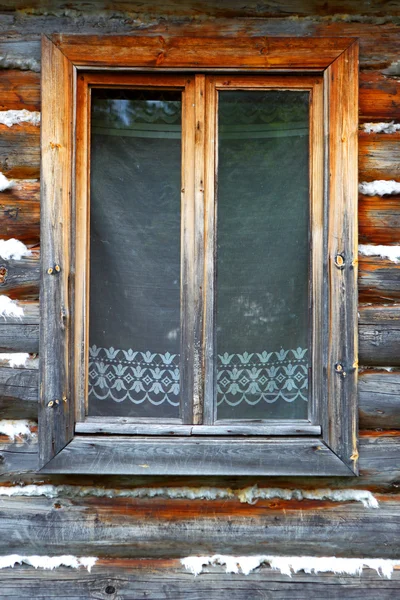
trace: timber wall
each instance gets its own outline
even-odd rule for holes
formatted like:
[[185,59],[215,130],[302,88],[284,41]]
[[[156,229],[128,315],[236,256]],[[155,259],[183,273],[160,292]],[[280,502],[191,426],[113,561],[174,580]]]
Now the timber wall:
[[[0,318],[0,353],[28,352],[32,355],[24,367],[11,367],[3,360],[0,367],[0,418],[4,432],[13,420],[29,419],[30,434],[0,438],[0,555],[66,555],[99,557],[91,572],[63,567],[51,572],[24,566],[1,570],[0,598],[68,598],[218,598],[229,594],[233,600],[245,598],[394,598],[400,596],[400,570],[395,569],[391,580],[380,578],[374,571],[366,569],[362,576],[300,573],[290,578],[265,566],[249,575],[228,575],[221,567],[213,567],[196,579],[178,561],[188,555],[223,553],[237,555],[297,555],[400,559],[400,263],[392,259],[393,246],[398,246],[400,256],[400,194],[359,196],[360,245],[377,246],[371,256],[359,256],[360,376],[359,380],[360,478],[347,478],[105,477],[36,475],[37,455],[36,427],[38,390],[39,316],[40,127],[30,123],[9,126],[0,124],[0,171],[15,182],[13,187],[0,193],[0,239],[17,238],[33,250],[31,256],[16,260],[0,259],[0,293],[16,300],[24,310],[23,318]],[[370,133],[366,123],[400,123],[400,5],[396,2],[337,0],[331,8],[321,0],[293,0],[259,3],[195,1],[135,2],[99,2],[73,3],[51,2],[39,9],[39,2],[8,1],[0,3],[0,111],[17,110],[40,111],[40,34],[54,32],[100,34],[215,35],[352,36],[360,38],[360,91],[359,182],[394,180],[400,193],[400,128]],[[240,501],[241,489],[256,485],[260,488],[278,488],[276,494],[252,504]],[[356,491],[369,490],[379,502],[379,508],[371,508],[358,501]],[[46,493],[24,486],[28,484],[53,485]],[[215,488],[220,489],[220,499],[203,499],[204,494],[216,495]],[[284,499],[282,490],[293,490]]]

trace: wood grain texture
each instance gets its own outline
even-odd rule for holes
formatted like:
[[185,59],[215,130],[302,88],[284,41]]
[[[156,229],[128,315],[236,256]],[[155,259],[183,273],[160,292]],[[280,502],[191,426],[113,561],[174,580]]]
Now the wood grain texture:
[[400,179],[400,132],[389,134],[369,134],[360,130],[359,137],[359,180],[364,181]]
[[56,35],[51,38],[69,60],[76,66],[138,67],[142,68],[173,67],[201,69],[201,68],[268,69],[304,70],[305,68],[319,70],[326,68],[354,41],[346,37],[327,38],[311,38],[237,37],[233,38],[221,37],[211,37],[206,40],[196,37],[177,37],[159,36],[155,37],[127,36],[102,36]]
[[2,239],[16,238],[30,246],[35,246],[39,244],[40,240],[40,207],[38,195],[39,191],[39,183],[24,182],[25,184],[14,185],[12,188],[0,194],[0,228]]
[[379,71],[364,70],[360,72],[359,114],[361,122],[378,121],[397,120],[400,109],[400,80],[392,79],[386,77]]
[[359,299],[359,303],[374,303],[378,304],[389,303],[395,303],[400,301],[400,265],[389,260],[378,256],[374,257],[359,256],[359,277],[358,281]]
[[0,110],[19,110],[24,109],[34,111],[40,110],[40,74],[31,71],[9,70],[4,70],[1,75],[0,80]]
[[10,178],[19,178],[23,179],[38,178],[40,170],[40,127],[27,123],[8,127],[5,125],[0,125],[0,171]]
[[264,565],[247,576],[240,574],[227,574],[224,567],[205,568],[203,573],[196,578],[183,567],[178,559],[98,559],[90,574],[84,569],[75,570],[61,567],[55,571],[45,571],[26,566],[2,570],[2,589],[6,597],[12,600],[24,600],[28,597],[44,600],[89,600],[130,600],[134,599],[163,600],[214,600],[227,596],[233,600],[249,600],[262,599],[287,600],[291,598],[302,600],[309,598],[313,600],[360,600],[393,600],[400,591],[400,578],[398,569],[394,571],[390,580],[383,578],[370,569],[364,569],[361,576],[337,575],[330,573],[311,574],[299,573],[289,577]]
[[360,195],[359,200],[359,241],[363,244],[371,244],[396,245],[400,244],[400,196],[384,196],[386,197],[374,196],[371,197]]
[[40,264],[39,250],[34,250],[31,255],[17,260],[13,259],[7,260],[0,258],[1,279],[0,284],[0,293],[7,295],[14,299],[37,300],[39,296]]
[[[42,118],[41,211],[42,215],[41,234],[42,259],[41,266],[41,317],[40,340],[41,355],[39,412],[40,460],[42,466],[69,441],[73,434],[74,415],[73,402],[70,392],[70,347],[69,330],[70,308],[69,287],[71,250],[67,224],[71,222],[71,188],[72,141],[73,131],[72,127],[73,107],[71,103],[73,80],[72,68],[66,57],[44,36],[42,46],[42,97],[43,103]],[[59,273],[48,274],[48,268],[57,264],[61,267]],[[62,115],[62,119],[55,119],[54,115]]]
[[[358,44],[354,42],[324,73],[327,101],[326,111],[328,164],[325,173],[327,224],[325,243],[327,255],[324,267],[324,311],[323,338],[325,379],[323,383],[324,402],[322,413],[322,427],[324,438],[335,453],[357,473],[358,452],[357,447],[357,375],[358,353],[357,308],[358,301],[357,286],[358,238],[357,205],[358,193],[357,182],[358,84]],[[343,268],[338,268],[335,261],[339,254],[343,259]]]
[[2,497],[0,507],[0,554],[36,554],[39,547],[41,554],[133,558],[179,558],[183,556],[219,553],[236,555],[261,554],[394,558],[397,554],[400,520],[399,495],[377,496],[380,503],[379,511],[364,507],[358,502],[334,502],[327,500],[260,500],[254,505],[243,504],[236,500],[196,500],[156,498],[132,498],[60,497],[56,498],[34,497]]
[[377,428],[386,429],[400,429],[400,370],[389,371],[381,370],[366,370],[359,375],[359,411],[360,428],[369,429]]
[[400,334],[400,311],[398,306],[368,306],[364,307],[360,307],[359,314],[360,348],[360,365],[389,366],[396,366],[400,364],[399,344]]

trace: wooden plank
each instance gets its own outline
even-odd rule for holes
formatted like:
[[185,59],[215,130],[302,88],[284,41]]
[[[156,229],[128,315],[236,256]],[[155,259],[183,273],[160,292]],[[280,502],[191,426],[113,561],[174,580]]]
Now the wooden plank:
[[10,178],[19,178],[23,179],[38,178],[40,170],[40,127],[27,123],[8,127],[5,125],[0,125],[0,171]]
[[108,599],[129,600],[143,598],[151,600],[216,600],[226,596],[233,600],[249,600],[273,598],[275,600],[302,599],[311,598],[315,600],[360,600],[393,600],[400,589],[399,569],[395,569],[390,580],[384,578],[373,570],[364,569],[361,576],[328,573],[308,574],[301,572],[290,577],[265,565],[248,575],[226,573],[225,568],[220,566],[206,567],[200,576],[195,577],[182,566],[179,559],[99,559],[89,574],[86,569],[57,568],[54,572],[26,566],[2,570],[2,589],[5,597],[11,600],[24,600],[28,597],[33,598],[67,600]]
[[0,506],[0,554],[37,554],[39,546],[41,554],[131,558],[179,558],[183,556],[219,553],[236,555],[259,554],[386,558],[396,557],[400,519],[399,497],[395,495],[379,496],[379,511],[364,507],[360,502],[334,502],[327,500],[260,500],[254,505],[240,503],[237,499],[197,500],[182,499],[113,497],[75,496],[62,495],[56,498],[15,496],[10,498],[2,496]]
[[1,278],[0,285],[0,293],[7,295],[14,299],[33,300],[37,300],[39,296],[40,262],[39,250],[33,250],[32,255],[16,260],[12,259],[8,260],[0,259]]
[[[322,413],[322,432],[329,446],[357,474],[358,466],[357,433],[357,373],[358,351],[357,310],[358,297],[357,290],[358,237],[357,206],[358,193],[357,184],[358,83],[358,44],[354,43],[325,71],[324,80],[326,87],[326,132],[328,160],[324,175],[326,192],[325,209],[328,214],[326,237],[326,259],[328,266],[324,269],[323,329],[322,342],[325,357],[324,368],[323,394],[326,399]],[[343,263],[336,263],[339,255]]]
[[88,436],[78,435],[41,470],[45,473],[79,473],[92,474],[108,472],[113,474],[186,475],[194,473],[201,475],[329,475],[351,476],[352,472],[319,438],[268,438],[264,439],[248,438],[201,438],[183,437],[171,439],[159,437],[147,438],[137,438],[126,436],[122,439],[114,436]]
[[6,203],[11,202],[29,201],[37,203],[37,204],[40,209],[40,182],[35,179],[20,180],[16,179],[13,183],[12,187],[6,190],[1,193],[1,201]]
[[38,407],[38,371],[29,369],[5,368],[0,368],[0,413],[2,419],[37,419]]
[[398,120],[400,108],[400,80],[392,79],[386,77],[379,71],[364,70],[360,72],[359,114],[361,122]]
[[378,257],[371,257],[359,256],[359,277],[358,281],[359,295],[359,303],[387,303],[400,301],[400,265],[386,259]]
[[400,132],[389,134],[369,134],[363,131],[359,131],[359,180],[364,181],[400,179]]
[[359,380],[359,412],[360,427],[366,429],[378,428],[385,429],[400,429],[400,370],[389,371],[381,370],[366,370],[360,373]]
[[[42,216],[41,227],[42,260],[41,265],[41,317],[40,340],[41,355],[40,368],[39,433],[41,439],[40,450],[40,464],[44,464],[70,440],[73,434],[74,419],[73,398],[70,394],[70,286],[70,266],[71,242],[66,225],[71,222],[71,192],[72,188],[71,169],[72,164],[73,112],[72,100],[73,74],[71,65],[65,57],[45,36],[42,42],[42,98],[43,102],[42,119],[42,160],[41,179],[42,183],[41,212]],[[60,271],[53,270],[49,275],[48,268],[59,264]],[[62,118],[54,117],[62,114]]]
[[69,60],[75,65],[94,67],[134,67],[149,68],[153,67],[207,68],[218,68],[275,69],[302,70],[306,69],[322,70],[332,63],[355,40],[350,38],[295,38],[261,37],[208,38],[206,45],[203,39],[196,36],[188,37],[109,36],[87,36],[54,34],[51,38]]
[[40,110],[40,74],[31,71],[11,70],[7,70],[2,72],[0,80],[0,110],[19,110],[24,109],[34,111]]
[[393,366],[400,365],[399,343],[400,335],[400,312],[397,307],[385,306],[367,306],[365,307],[360,307],[359,314],[360,356],[360,365],[385,366]]
[[372,197],[359,195],[359,241],[363,244],[372,244],[395,245],[400,243],[400,200],[399,196],[387,196],[383,197],[377,196]]

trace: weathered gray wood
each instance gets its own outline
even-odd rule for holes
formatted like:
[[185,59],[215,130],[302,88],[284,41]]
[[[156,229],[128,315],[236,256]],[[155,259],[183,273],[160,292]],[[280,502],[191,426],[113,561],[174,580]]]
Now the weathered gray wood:
[[74,430],[78,433],[104,433],[119,434],[142,435],[190,435],[194,436],[199,435],[219,435],[223,436],[232,435],[257,436],[280,435],[280,436],[297,435],[321,435],[321,427],[308,424],[283,424],[279,425],[249,424],[239,425],[235,424],[231,425],[222,423],[214,426],[199,426],[167,424],[139,424],[134,422],[128,423],[126,419],[121,419],[119,423],[114,419],[111,423],[108,419],[100,418],[89,418],[82,422],[77,422]]
[[162,438],[138,438],[125,436],[119,439],[113,436],[86,436],[80,435],[73,438],[71,442],[48,463],[43,468],[44,473],[83,473],[92,474],[108,472],[114,474],[185,475],[189,474],[206,475],[334,475],[350,476],[354,473],[318,438],[267,438],[263,440],[247,438],[210,438],[202,437],[195,440],[191,437],[170,439]]
[[361,576],[337,575],[331,573],[307,574],[301,572],[289,577],[264,565],[247,576],[240,574],[227,574],[224,568],[217,566],[205,568],[203,573],[196,578],[183,567],[178,559],[99,559],[89,574],[84,568],[79,570],[60,568],[55,571],[45,571],[26,566],[3,570],[1,587],[5,598],[12,600],[25,600],[29,598],[68,600],[129,600],[145,598],[151,600],[219,600],[226,597],[236,600],[287,600],[291,598],[297,600],[361,600],[393,600],[400,591],[400,578],[398,569],[394,571],[391,580],[381,577],[374,570],[364,569]]
[[239,555],[260,554],[395,558],[398,554],[398,533],[400,525],[399,496],[379,497],[380,505],[379,510],[364,507],[358,502],[303,501],[297,500],[284,501],[276,499],[260,500],[253,506],[242,504],[237,500],[198,500],[155,498],[133,498],[59,497],[55,498],[37,497],[2,497],[0,505],[0,554],[37,554],[40,547],[40,554],[131,558],[136,557],[168,558],[215,553]]
[[400,269],[399,265],[389,260],[378,257],[369,257],[359,256],[359,278],[358,282],[360,303],[380,303],[399,302],[400,298]]
[[33,255],[17,260],[8,260],[0,259],[0,268],[3,274],[1,278],[0,287],[0,293],[10,296],[11,298],[24,299],[30,299],[37,300],[39,296],[39,281],[40,275],[39,254],[36,250]]
[[377,428],[388,429],[396,429],[400,428],[400,371],[376,371],[366,370],[359,376],[359,391],[360,427],[367,429]]
[[21,441],[12,441],[2,437],[0,439],[0,475],[3,477],[9,475],[22,474],[35,471],[38,469],[38,448],[36,439],[30,440],[29,442]]
[[[40,40],[26,40],[22,34],[18,40],[0,41],[0,69],[10,69],[31,70],[35,72],[40,72],[40,63],[41,53]],[[4,23],[2,28],[4,30]]]
[[4,323],[0,322],[0,352],[16,352],[39,353],[39,325],[29,324],[10,323],[6,322]]
[[360,349],[360,357],[359,361],[361,365],[382,366],[395,366],[400,365],[400,354],[399,350],[400,330],[400,311],[398,307],[384,306],[360,307],[359,313]]
[[[40,461],[42,465],[52,458],[73,437],[74,415],[74,399],[70,391],[70,346],[70,313],[72,309],[70,260],[71,256],[71,240],[69,234],[69,225],[71,221],[71,199],[73,154],[72,149],[73,127],[73,111],[72,94],[73,80],[72,65],[48,38],[44,37],[42,43],[42,93],[41,146],[42,152],[41,175],[41,244],[42,252],[41,271],[40,384],[39,413]],[[57,264],[60,270],[54,269]]]
[[37,416],[38,388],[38,371],[29,369],[7,368],[0,368],[0,412],[1,418],[14,418],[26,418],[26,416],[21,414],[22,410],[22,402],[28,403],[30,416],[33,415]]

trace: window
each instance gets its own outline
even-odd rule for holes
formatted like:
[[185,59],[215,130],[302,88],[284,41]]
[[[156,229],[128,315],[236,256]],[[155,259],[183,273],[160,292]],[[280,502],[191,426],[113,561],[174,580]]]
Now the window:
[[317,39],[253,38],[245,40],[173,38],[52,36],[43,40],[42,175],[42,291],[40,437],[41,466],[44,471],[86,473],[332,475],[357,474],[356,413],[357,344],[356,312],[357,234],[357,43],[351,39]]

